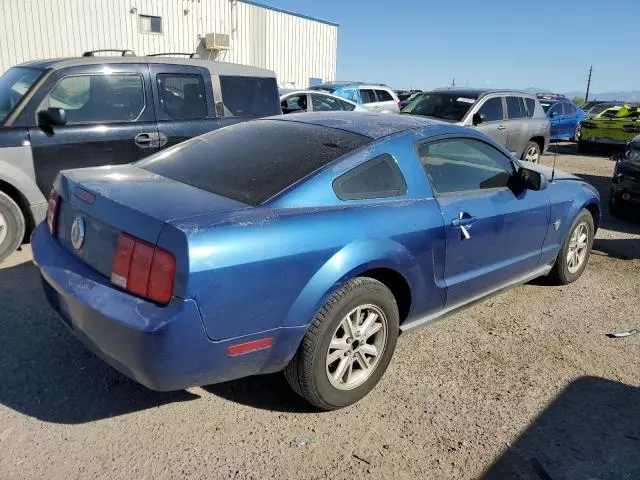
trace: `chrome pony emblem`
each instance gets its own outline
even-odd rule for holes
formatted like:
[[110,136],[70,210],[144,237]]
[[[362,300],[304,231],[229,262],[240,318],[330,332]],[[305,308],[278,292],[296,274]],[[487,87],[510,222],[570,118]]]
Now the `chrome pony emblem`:
[[71,243],[75,250],[79,250],[82,246],[84,242],[85,236],[85,222],[83,218],[78,216],[74,220],[72,224],[71,231]]
[[553,224],[555,231],[558,231],[560,227],[561,224],[561,220],[559,219],[557,219]]

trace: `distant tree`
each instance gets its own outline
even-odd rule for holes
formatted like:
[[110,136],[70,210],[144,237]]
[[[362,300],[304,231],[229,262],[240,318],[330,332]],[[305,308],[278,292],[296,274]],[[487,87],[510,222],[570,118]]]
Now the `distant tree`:
[[579,106],[583,104],[584,104],[584,99],[581,97],[576,97],[578,96],[574,97],[573,96],[572,101],[573,103]]

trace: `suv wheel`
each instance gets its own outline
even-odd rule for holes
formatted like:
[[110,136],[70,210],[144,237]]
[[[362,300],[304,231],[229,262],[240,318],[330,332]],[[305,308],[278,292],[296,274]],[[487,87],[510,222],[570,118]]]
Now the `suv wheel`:
[[25,221],[20,209],[18,206],[9,196],[0,191],[0,263],[4,260],[19,247],[24,237],[25,231]]
[[386,370],[395,349],[399,328],[399,317],[397,305],[391,291],[379,281],[366,277],[359,277],[348,282],[330,298],[311,324],[300,345],[296,354],[285,370],[286,379],[293,389],[308,402],[323,410],[332,410],[352,404],[363,398],[378,382]]
[[522,160],[527,161],[533,163],[538,163],[540,159],[541,154],[540,147],[537,142],[529,141],[526,146],[522,156]]
[[591,252],[594,235],[594,223],[593,218],[588,210],[583,209],[574,220],[557,257],[556,261],[550,275],[555,284],[564,285],[574,282],[579,278],[586,267]]

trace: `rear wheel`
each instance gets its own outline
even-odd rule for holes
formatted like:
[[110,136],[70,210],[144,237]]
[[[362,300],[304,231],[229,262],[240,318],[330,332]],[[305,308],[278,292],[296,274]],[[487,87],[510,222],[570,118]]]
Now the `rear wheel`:
[[586,267],[592,248],[594,233],[594,223],[593,218],[588,210],[583,209],[573,222],[550,274],[550,278],[556,283],[562,285],[568,284],[575,281],[579,278]]
[[0,263],[17,249],[21,243],[25,233],[25,221],[23,216],[19,207],[9,196],[0,191]]
[[359,277],[350,281],[333,295],[313,320],[296,354],[285,370],[287,381],[296,392],[311,404],[323,410],[331,410],[347,406],[360,400],[376,385],[386,370],[395,349],[399,327],[399,317],[397,305],[392,294],[384,284],[368,277]]
[[580,137],[581,133],[581,128],[580,124],[578,124],[575,129],[572,140],[575,142],[579,142]]
[[537,142],[530,141],[525,148],[522,156],[522,160],[527,161],[533,163],[538,163],[540,159],[541,154],[540,147]]

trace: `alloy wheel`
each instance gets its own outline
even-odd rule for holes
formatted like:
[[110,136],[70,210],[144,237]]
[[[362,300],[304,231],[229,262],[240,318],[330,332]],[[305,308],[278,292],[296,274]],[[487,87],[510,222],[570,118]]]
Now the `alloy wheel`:
[[570,238],[567,256],[567,268],[569,272],[573,274],[579,271],[583,264],[587,255],[588,250],[589,232],[589,226],[585,223],[580,223],[574,230]]
[[3,214],[1,212],[0,215],[0,244],[2,244],[6,238],[7,234],[7,223],[5,218]]
[[370,377],[377,367],[384,351],[388,332],[388,322],[384,313],[376,305],[366,304],[357,307],[350,311],[342,320],[336,329],[331,339],[326,356],[326,373],[330,383],[335,388],[341,390],[351,390],[361,385]]
[[538,163],[540,157],[540,153],[537,147],[532,145],[527,150],[525,154],[525,161],[531,162],[534,163]]

